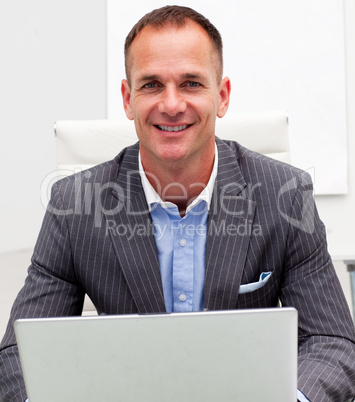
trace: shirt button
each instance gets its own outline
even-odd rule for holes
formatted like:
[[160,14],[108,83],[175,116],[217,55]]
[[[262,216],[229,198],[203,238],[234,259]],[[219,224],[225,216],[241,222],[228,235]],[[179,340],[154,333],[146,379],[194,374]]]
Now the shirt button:
[[186,239],[181,239],[179,243],[181,245],[179,246],[185,247],[187,243]]
[[186,301],[187,297],[185,294],[181,293],[179,296],[179,300],[183,302]]

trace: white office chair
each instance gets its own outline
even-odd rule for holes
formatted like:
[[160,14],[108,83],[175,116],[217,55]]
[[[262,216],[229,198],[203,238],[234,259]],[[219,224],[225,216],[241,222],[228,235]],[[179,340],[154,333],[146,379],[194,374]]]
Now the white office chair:
[[[57,152],[57,169],[63,171],[67,170],[69,174],[75,170],[85,169],[115,157],[121,149],[136,142],[137,138],[133,123],[127,119],[123,121],[113,120],[57,121],[55,125]],[[227,115],[222,119],[217,119],[216,135],[222,139],[235,140],[250,149],[284,162],[290,162],[290,156],[288,136],[288,119],[285,111],[273,111],[271,112],[235,114]]]
[[[114,158],[123,148],[136,142],[137,138],[133,122],[127,120],[123,121],[113,120],[89,120],[87,121],[57,121],[55,125],[57,152],[57,161],[58,177],[62,177],[91,167],[95,165]],[[285,111],[273,111],[260,113],[228,114],[222,119],[217,119],[216,135],[222,139],[235,140],[250,149],[284,162],[290,163],[290,155],[288,135],[288,119]],[[94,308],[91,302],[86,297],[83,315],[94,314]]]

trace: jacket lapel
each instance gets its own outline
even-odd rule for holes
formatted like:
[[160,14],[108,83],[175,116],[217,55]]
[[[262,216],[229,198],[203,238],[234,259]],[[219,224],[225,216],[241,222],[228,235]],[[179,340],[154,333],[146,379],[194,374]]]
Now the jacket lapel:
[[235,308],[240,284],[246,258],[255,211],[255,202],[248,199],[248,187],[240,170],[236,156],[232,149],[221,140],[217,139],[219,158],[218,173],[209,214],[206,250],[206,264],[205,281],[204,304],[206,309],[217,310]]
[[111,201],[118,207],[120,212],[106,218],[114,221],[115,231],[109,231],[113,243],[115,252],[136,305],[139,313],[150,313],[165,312],[165,306],[158,259],[152,222],[142,187],[138,170],[138,145],[125,150],[118,177],[117,185],[112,192]]

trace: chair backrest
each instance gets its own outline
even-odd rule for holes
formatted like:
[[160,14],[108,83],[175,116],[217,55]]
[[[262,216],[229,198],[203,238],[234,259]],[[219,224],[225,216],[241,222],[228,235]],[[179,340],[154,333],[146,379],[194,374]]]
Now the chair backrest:
[[[123,121],[115,120],[96,120],[68,121],[57,121],[55,125],[57,152],[57,169],[61,171],[60,176],[70,174],[75,171],[82,170],[111,159],[115,157],[123,148],[136,142],[137,138],[133,122],[127,120]],[[288,134],[288,119],[285,111],[272,111],[259,113],[228,114],[222,119],[217,119],[216,128],[216,135],[222,139],[235,140],[250,149],[284,162],[290,163],[290,156]]]

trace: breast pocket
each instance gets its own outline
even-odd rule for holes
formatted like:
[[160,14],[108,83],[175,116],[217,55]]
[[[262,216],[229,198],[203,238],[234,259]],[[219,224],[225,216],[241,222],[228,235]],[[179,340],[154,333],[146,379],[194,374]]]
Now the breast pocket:
[[278,300],[279,288],[275,273],[272,271],[267,272],[263,272],[260,276],[258,281],[246,284],[242,284],[239,289],[237,303],[236,309],[237,308],[241,309],[246,308],[257,308],[276,307],[278,304]]
[[247,293],[252,292],[263,287],[268,281],[273,273],[270,271],[266,272],[261,273],[258,281],[246,284],[241,284],[239,290],[239,294],[243,294]]

